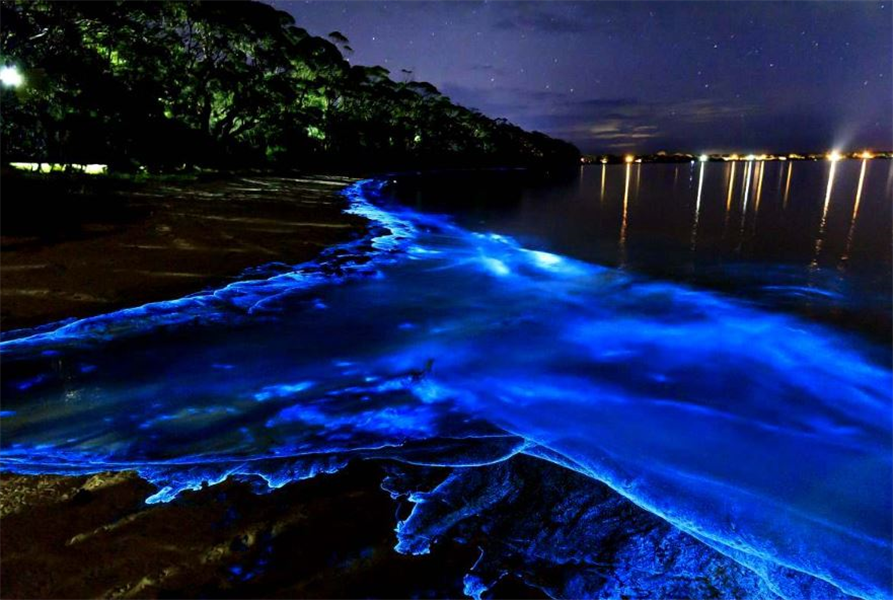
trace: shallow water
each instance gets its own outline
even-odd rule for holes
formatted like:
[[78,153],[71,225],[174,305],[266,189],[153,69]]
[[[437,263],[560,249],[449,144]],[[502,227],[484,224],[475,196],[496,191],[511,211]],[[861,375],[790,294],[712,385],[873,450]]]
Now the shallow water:
[[774,309],[782,309],[857,331],[891,343],[891,225],[893,202],[893,162],[877,160],[850,161],[755,162],[607,165],[588,165],[562,179],[519,184],[518,174],[481,176],[457,173],[401,178],[396,193],[405,202],[419,210],[442,211],[455,216],[463,226],[479,231],[495,231],[512,236],[523,246],[547,250],[590,262],[719,291]]
[[[261,481],[261,489],[336,470],[353,458],[375,458],[454,469],[434,491],[402,489],[417,507],[398,527],[397,551],[419,553],[449,533],[458,516],[438,514],[430,494],[462,508],[463,518],[505,502],[511,523],[540,523],[566,543],[550,551],[529,549],[522,562],[568,573],[561,585],[542,586],[550,595],[587,595],[603,587],[604,570],[569,573],[593,538],[577,519],[567,519],[588,497],[582,482],[594,478],[700,542],[686,564],[690,566],[716,549],[734,567],[709,578],[715,595],[882,598],[891,592],[891,376],[888,347],[855,326],[833,326],[805,318],[797,306],[768,306],[744,290],[737,296],[645,276],[648,266],[617,268],[525,246],[499,233],[512,228],[484,218],[477,233],[443,217],[393,204],[385,181],[366,181],[349,188],[353,210],[378,222],[370,239],[331,251],[316,264],[293,270],[271,266],[266,278],[240,282],[223,289],[44,329],[9,333],[0,346],[3,360],[2,466],[7,470],[35,473],[77,473],[134,468],[160,488],[149,502],[169,501],[183,490],[235,476]],[[544,482],[567,469],[583,475],[555,508],[514,503],[524,477],[506,475],[521,453],[542,459]],[[635,578],[643,558],[611,567],[620,579]],[[626,256],[638,255],[627,197]],[[561,238],[513,232],[541,249]],[[484,593],[489,584],[470,574],[465,587],[473,595]],[[654,533],[638,527],[623,533],[635,543]],[[500,553],[520,540],[507,537]],[[847,290],[863,289],[846,276]],[[657,582],[651,592],[667,595]]]

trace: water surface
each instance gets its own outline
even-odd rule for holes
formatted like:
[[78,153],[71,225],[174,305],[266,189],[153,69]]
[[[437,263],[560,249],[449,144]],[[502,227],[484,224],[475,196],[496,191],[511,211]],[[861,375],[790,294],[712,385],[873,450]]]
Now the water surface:
[[[683,190],[645,204],[647,169],[605,168],[605,198],[590,197],[592,167],[564,186],[483,185],[456,199],[449,216],[433,214],[438,199],[425,182],[370,180],[349,188],[352,210],[375,220],[370,238],[328,252],[316,263],[294,268],[274,265],[226,288],[74,322],[7,334],[1,346],[3,362],[2,466],[23,473],[77,473],[134,468],[159,487],[149,502],[170,501],[183,491],[237,476],[270,488],[340,468],[350,460],[375,459],[422,466],[443,473],[433,489],[396,474],[384,488],[415,503],[414,511],[397,525],[397,551],[422,554],[445,539],[466,540],[461,526],[492,510],[481,560],[466,577],[466,592],[479,597],[508,570],[556,597],[625,594],[667,596],[887,597],[891,580],[891,374],[885,337],[854,315],[890,301],[868,283],[889,278],[889,253],[873,261],[875,221],[890,208],[884,180],[860,201],[847,259],[835,257],[842,216],[833,199],[820,205],[819,250],[792,243],[783,260],[747,237],[748,222],[759,224],[777,202],[769,199],[768,170],[756,196],[743,193],[737,219],[745,225],[741,248],[715,233],[726,228],[726,213],[705,192],[712,164],[691,170],[702,197],[691,205],[688,238],[680,238]],[[629,500],[672,528],[673,535],[603,505]],[[593,541],[610,528],[625,558],[600,564]],[[477,193],[506,190],[498,210],[476,207]],[[517,497],[540,497],[547,487],[562,490],[554,505],[517,501]],[[607,483],[619,500],[598,501],[586,481]],[[806,199],[790,197],[788,206],[812,215]],[[655,177],[676,178],[672,167],[654,167]],[[535,543],[531,531],[550,532],[550,543]],[[608,171],[623,196],[608,196]],[[664,232],[649,240],[649,226]]]
[[521,244],[656,277],[721,291],[771,307],[794,311],[889,341],[891,328],[891,225],[893,201],[893,162],[882,160],[851,161],[754,161],[663,164],[590,165],[556,181],[522,180],[516,172],[485,176],[456,173],[401,179],[396,194],[414,208],[455,215],[464,226],[480,231],[496,231],[515,237]]

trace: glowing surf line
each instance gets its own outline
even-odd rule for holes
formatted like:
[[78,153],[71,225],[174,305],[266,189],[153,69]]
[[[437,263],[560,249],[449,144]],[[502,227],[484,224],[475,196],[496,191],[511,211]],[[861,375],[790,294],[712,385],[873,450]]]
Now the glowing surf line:
[[[304,290],[344,281],[355,276],[373,276],[377,266],[415,260],[436,262],[439,250],[421,247],[408,247],[408,242],[422,235],[418,232],[428,226],[436,230],[433,235],[443,238],[446,248],[471,246],[467,257],[462,258],[461,265],[472,267],[477,265],[482,273],[507,285],[518,283],[522,292],[529,291],[528,283],[545,282],[558,300],[561,286],[580,276],[601,277],[610,271],[546,252],[523,249],[505,237],[492,234],[472,234],[431,217],[406,212],[401,214],[379,208],[364,198],[380,189],[368,182],[349,188],[347,194],[351,199],[351,212],[371,218],[376,225],[366,240],[376,251],[370,262],[343,266],[347,274],[335,277],[302,272],[276,276],[262,281],[237,282],[220,290],[168,302],[156,303],[103,316],[66,324],[57,328],[0,342],[4,354],[38,352],[68,343],[78,343],[91,336],[105,336],[109,339],[131,334],[132,330],[120,329],[117,320],[149,318],[148,329],[189,322],[198,314],[231,318],[228,308],[235,306],[257,312],[271,299],[296,288]],[[573,464],[585,475],[598,478],[626,497],[684,530],[697,533],[722,545],[728,551],[733,548],[833,583],[864,597],[875,597],[872,592],[835,580],[819,568],[789,561],[782,555],[754,547],[740,547],[740,539],[712,530],[709,523],[699,522],[682,509],[674,512],[671,507],[655,503],[657,496],[629,485],[625,476],[607,463],[596,469],[593,456],[583,455],[589,464],[582,463],[580,453],[534,431],[515,428],[510,422],[499,425],[507,431],[527,431],[519,436],[526,448],[522,452],[540,457],[545,453],[528,445],[533,443],[565,458],[566,466]],[[663,298],[672,305],[686,300],[708,313],[720,313],[734,325],[728,331],[734,333],[748,332],[758,316],[765,321],[766,315],[741,310],[710,295],[675,286],[655,283],[643,287],[645,293]],[[481,389],[470,387],[439,391],[437,375],[417,383],[405,383],[405,389],[418,396],[425,406],[439,406],[438,402],[457,396],[454,402],[476,408],[498,411],[498,403],[475,396]],[[553,382],[547,377],[540,388],[533,388],[533,396],[524,395],[539,381],[515,376],[516,386],[510,369],[507,373],[496,371],[491,375],[519,400],[551,393],[568,401],[574,401],[574,380]],[[867,368],[857,355],[837,352],[833,346],[823,347],[818,336],[805,336],[810,352],[818,356],[833,356],[847,376],[862,378],[864,384],[884,377]],[[26,448],[14,452],[4,451],[2,468],[25,471],[29,468],[53,470],[52,457],[65,458],[64,453],[50,449]],[[201,481],[218,482],[229,475],[245,473],[247,468],[239,466],[246,461],[244,457],[220,456],[203,464],[219,465],[221,470],[188,476],[179,489],[189,489]],[[567,324],[565,335],[582,335],[581,349],[592,347],[591,339],[607,341],[636,331],[614,314],[607,323],[598,323],[608,331],[594,338],[587,336],[585,327],[593,327],[591,323]],[[630,322],[655,327],[641,332],[636,342],[645,347],[676,336],[689,337],[699,331],[646,321]],[[370,446],[362,444],[356,446],[327,446],[325,454],[337,453],[362,454],[372,451],[400,461],[390,450],[405,448],[397,444]],[[71,469],[80,473],[90,469],[102,470],[114,462],[84,460],[84,454],[74,454],[54,464],[61,469]],[[601,403],[628,401],[627,395],[616,392],[613,401],[608,388],[580,386],[581,398],[593,398],[589,391],[600,392]],[[179,468],[195,462],[184,461],[121,462],[136,467],[147,466]],[[758,323],[770,333],[782,327],[794,329],[795,322],[775,316],[766,323]],[[288,394],[301,395],[312,389],[290,383],[283,388]],[[627,166],[624,200],[624,241],[630,172]],[[257,461],[290,459],[293,455],[256,456]],[[403,350],[407,360],[414,360],[423,350],[412,348]],[[368,393],[396,388],[369,382]],[[650,402],[661,411],[682,409],[679,402],[666,406]],[[326,467],[311,466],[307,472],[311,477],[317,468],[337,468],[334,458]],[[503,420],[524,416],[495,412]],[[695,478],[678,470],[671,471],[675,477]],[[421,460],[418,464],[464,464]],[[620,286],[616,296],[631,292],[629,288]],[[469,461],[469,464],[493,464],[486,461]],[[356,422],[362,424],[364,416],[355,414]],[[352,249],[358,244],[349,244],[339,249]],[[168,487],[166,493],[176,493],[176,487]],[[887,540],[880,540],[884,549],[888,546]],[[778,360],[791,358],[781,353]],[[271,478],[276,481],[282,481],[279,475]],[[487,280],[481,280],[480,285],[489,284]],[[797,335],[792,333],[786,343]],[[648,401],[644,396],[639,402]]]

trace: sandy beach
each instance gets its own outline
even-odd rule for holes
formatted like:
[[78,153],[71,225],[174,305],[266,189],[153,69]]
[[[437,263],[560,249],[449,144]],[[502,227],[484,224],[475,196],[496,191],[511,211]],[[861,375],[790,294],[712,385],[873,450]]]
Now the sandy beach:
[[343,177],[234,177],[206,178],[196,181],[158,181],[141,184],[129,182],[59,182],[4,176],[0,277],[0,325],[3,331],[32,327],[72,317],[81,318],[160,300],[171,299],[212,287],[223,285],[240,277],[246,269],[270,263],[298,264],[313,258],[328,246],[362,236],[364,219],[342,213],[347,201],[336,193],[354,180]]
[[[132,472],[77,477],[0,475],[0,586],[3,598],[264,597],[410,596],[417,589],[430,589],[434,595],[460,596],[461,575],[475,557],[469,548],[422,557],[405,557],[394,552],[394,503],[380,487],[383,475],[377,465],[363,463],[338,474],[289,485],[268,494],[256,495],[248,484],[232,482],[184,495],[171,504],[147,505],[144,501],[155,489]],[[364,220],[341,212],[347,203],[337,192],[353,180],[341,177],[273,178],[240,177],[189,182],[95,185],[72,192],[40,181],[4,179],[2,255],[2,326],[4,331],[97,314],[192,293],[243,277],[245,269],[273,262],[295,264],[313,259],[325,248],[363,235]],[[15,194],[27,194],[28,203],[9,202]],[[245,564],[254,564],[264,575],[248,574]]]

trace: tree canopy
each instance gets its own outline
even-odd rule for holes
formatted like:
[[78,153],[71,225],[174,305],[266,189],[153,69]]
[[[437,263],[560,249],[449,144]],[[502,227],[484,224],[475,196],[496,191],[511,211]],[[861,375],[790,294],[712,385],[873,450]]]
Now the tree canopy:
[[337,30],[319,38],[298,27],[291,16],[264,3],[249,1],[225,2],[95,2],[5,1],[0,2],[0,62],[16,65],[24,74],[26,85],[0,92],[0,120],[3,161],[101,162],[123,171],[143,167],[160,171],[188,166],[282,166],[331,165],[364,167],[553,164],[579,160],[576,147],[457,105],[429,83],[414,81],[395,82],[383,67],[351,65],[344,55],[350,53],[349,40]]

